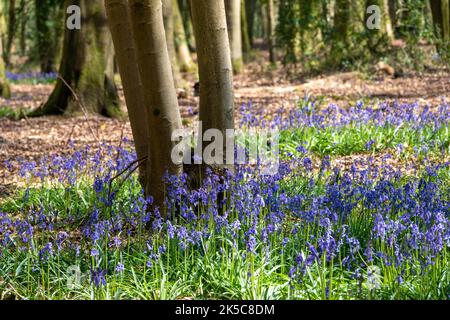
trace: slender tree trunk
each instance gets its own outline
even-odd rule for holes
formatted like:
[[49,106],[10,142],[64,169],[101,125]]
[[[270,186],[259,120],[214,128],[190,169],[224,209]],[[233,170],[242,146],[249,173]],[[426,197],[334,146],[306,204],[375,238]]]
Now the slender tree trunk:
[[60,4],[53,9],[53,19],[55,22],[52,38],[52,46],[54,49],[52,54],[53,56],[52,60],[54,61],[53,71],[56,71],[56,66],[60,64],[61,60],[62,53],[63,41],[64,30],[66,26],[65,19],[64,20],[66,8],[63,0]]
[[203,132],[209,129],[219,129],[225,138],[226,129],[234,129],[233,79],[233,75],[225,11],[224,2],[213,0],[191,1],[194,31],[196,39],[199,65],[200,89],[200,121],[202,121],[202,126]]
[[254,42],[254,24],[255,18],[256,4],[256,0],[245,0],[246,12],[247,21],[248,27],[246,31],[247,31],[250,43],[253,48]]
[[16,25],[17,21],[16,16],[16,4],[15,0],[9,0],[8,29],[7,40],[6,44],[5,61],[8,66],[10,63],[10,58],[16,31]]
[[391,41],[395,38],[394,32],[393,21],[391,18],[389,7],[389,0],[382,0],[383,9],[382,14],[382,21],[384,21],[385,29],[386,33],[388,37]]
[[242,41],[241,26],[241,5],[240,0],[225,0],[226,14],[226,20],[228,31],[229,40],[231,53],[231,57],[234,73],[240,73],[243,68]]
[[[82,17],[81,30],[71,30],[66,27],[65,31],[62,58],[59,70],[60,75],[76,93],[82,103],[88,111],[111,117],[121,116],[120,104],[113,76],[113,47],[110,33],[108,29],[106,15],[103,0],[66,0],[65,6],[74,5],[80,6],[82,10]],[[58,79],[54,90],[46,103],[40,108],[34,111],[32,115],[37,116],[45,114],[61,114],[65,112],[80,112],[80,106],[74,99],[70,90],[62,80]]]
[[164,188],[163,177],[166,171],[172,174],[180,174],[182,170],[181,165],[174,164],[171,158],[171,153],[175,144],[172,140],[172,133],[181,127],[181,120],[171,67],[169,54],[167,49],[162,10],[162,4],[160,0],[129,0],[131,18],[135,44],[136,45],[138,66],[144,94],[144,102],[147,107],[150,139],[149,156],[147,163],[147,181],[145,185],[146,196],[153,196],[155,205],[162,207],[164,200]]
[[[142,87],[137,61],[136,52],[134,45],[128,4],[127,0],[105,0],[106,11],[111,32],[120,73],[131,127],[137,156],[138,160],[148,158],[150,136],[149,135],[148,114],[144,103]],[[147,163],[145,160],[139,168],[139,180],[142,186],[145,186],[147,179],[146,175]]]
[[179,67],[176,50],[175,50],[174,27],[174,20],[173,11],[172,0],[162,0],[163,6],[163,17],[165,32],[166,37],[167,47],[169,54],[172,67],[173,77],[176,87],[180,86],[181,82],[180,68]]
[[35,0],[36,32],[37,30],[37,44],[39,56],[40,66],[42,72],[50,72],[55,70],[54,51],[53,41],[48,21],[51,15],[51,4],[49,0]]
[[195,68],[190,52],[183,23],[179,7],[177,0],[173,0],[173,10],[174,28],[175,44],[180,70],[180,71],[185,72],[190,72]]
[[178,1],[180,12],[182,19],[188,45],[191,52],[195,52],[195,40],[193,30],[191,13],[190,6],[190,1],[188,0],[178,0]]
[[443,38],[447,45],[449,44],[450,40],[450,1],[448,0],[441,0],[441,5],[443,17]]
[[442,39],[443,37],[443,19],[442,13],[441,0],[430,0],[430,5],[432,14],[432,18],[434,27],[435,36]]
[[275,22],[274,5],[273,0],[268,0],[267,8],[268,28],[267,37],[269,48],[269,59],[271,63],[275,64],[276,62],[275,33]]
[[26,2],[25,0],[21,0],[20,5],[20,49],[21,55],[25,55],[26,49],[26,20],[27,22]]
[[397,0],[388,0],[388,10],[392,26],[394,37],[395,39],[397,36]]
[[11,94],[8,80],[6,76],[6,72],[5,63],[3,57],[3,41],[4,41],[3,37],[5,29],[6,28],[4,18],[3,4],[4,3],[0,2],[0,96],[4,98],[9,98]]
[[246,0],[242,0],[241,3],[241,21],[242,31],[241,29],[242,37],[242,41],[243,51],[244,55],[248,55],[251,52],[252,48],[249,37],[248,32],[248,27],[246,9]]
[[330,59],[333,65],[339,64],[344,56],[344,51],[348,46],[349,42],[348,35],[348,27],[350,23],[350,0],[335,0],[334,15],[333,38]]
[[450,12],[449,5],[449,0],[430,0],[430,4],[432,15],[434,28],[436,36],[441,39],[445,41],[450,41],[450,28],[449,23],[450,25],[449,10]]

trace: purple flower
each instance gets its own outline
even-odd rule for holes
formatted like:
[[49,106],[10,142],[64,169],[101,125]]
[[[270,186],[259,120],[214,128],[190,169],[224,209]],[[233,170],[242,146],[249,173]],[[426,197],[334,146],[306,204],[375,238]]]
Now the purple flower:
[[93,269],[89,270],[91,271],[91,283],[96,287],[100,287],[106,285],[106,270],[104,270],[100,268],[99,268],[95,270]]

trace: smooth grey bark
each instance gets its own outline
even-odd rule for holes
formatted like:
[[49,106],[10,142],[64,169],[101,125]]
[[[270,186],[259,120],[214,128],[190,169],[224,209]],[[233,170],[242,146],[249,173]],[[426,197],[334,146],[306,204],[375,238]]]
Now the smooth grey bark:
[[172,150],[176,143],[172,141],[172,133],[176,130],[181,128],[181,120],[176,92],[174,84],[170,59],[167,47],[164,26],[161,0],[129,0],[129,6],[135,45],[137,50],[138,69],[142,83],[144,102],[147,108],[150,140],[149,155],[147,162],[147,181],[145,185],[145,195],[154,197],[154,204],[159,207],[163,206],[165,195],[163,177],[166,171],[170,174],[181,174],[182,166],[173,162],[171,156]]
[[225,0],[226,16],[226,22],[228,30],[228,34],[230,46],[231,54],[231,59],[234,73],[240,73],[243,68],[242,39],[241,28],[241,0]]
[[[134,44],[128,4],[127,0],[105,0],[106,11],[115,49],[116,57],[122,82],[131,127],[137,156],[138,160],[148,158],[150,137],[149,134],[148,115],[145,106],[143,96],[142,86],[137,62],[136,51]],[[145,186],[147,180],[146,171],[146,159],[139,168],[139,180],[142,186]]]
[[217,129],[221,131],[225,138],[226,129],[234,129],[233,79],[233,71],[231,59],[224,2],[213,0],[202,0],[204,1],[191,0],[191,5],[194,31],[197,45],[200,83],[200,121],[202,121],[203,132],[209,129]]

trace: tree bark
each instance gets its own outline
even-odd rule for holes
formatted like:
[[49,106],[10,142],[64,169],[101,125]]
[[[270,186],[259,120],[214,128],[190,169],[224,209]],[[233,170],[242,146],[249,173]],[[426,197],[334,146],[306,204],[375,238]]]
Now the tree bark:
[[7,41],[6,43],[5,62],[8,66],[10,63],[10,57],[16,31],[16,4],[15,0],[9,0],[8,28]]
[[241,26],[241,13],[240,15],[241,5],[240,0],[225,0],[226,16],[226,20],[231,53],[231,57],[233,69],[234,73],[240,73],[243,68],[242,41]]
[[20,5],[20,47],[21,55],[25,55],[26,49],[26,23],[27,19],[26,18],[27,14],[26,9],[26,4],[25,0],[21,0]]
[[[66,27],[65,31],[62,58],[59,70],[60,75],[76,93],[82,104],[88,111],[111,117],[121,117],[120,104],[113,76],[113,47],[110,33],[108,29],[106,15],[103,0],[66,0],[65,6],[74,5],[80,6],[82,10],[82,19],[81,30],[71,30]],[[80,106],[74,99],[70,90],[62,80],[58,79],[55,88],[48,100],[43,106],[32,113],[33,116],[48,114],[61,114],[65,112],[80,112]]]
[[190,52],[183,23],[179,7],[177,0],[173,0],[173,9],[174,29],[175,43],[180,71],[185,72],[189,72],[194,70],[194,64]]
[[[144,103],[142,87],[137,61],[136,52],[134,45],[128,4],[127,0],[105,0],[106,11],[111,32],[120,73],[129,117],[137,156],[138,160],[148,158],[150,134],[149,136],[148,114]],[[139,168],[139,180],[142,186],[145,186],[147,180],[146,171],[147,162],[144,160]]]
[[209,129],[219,129],[225,138],[226,129],[234,129],[233,79],[233,73],[228,36],[224,2],[213,0],[191,0],[191,4],[194,30],[197,44],[200,84],[200,113],[199,117],[202,122],[202,126],[203,132]]
[[191,52],[195,52],[195,40],[193,30],[191,13],[190,6],[190,0],[178,0],[179,7],[186,36],[189,48]]
[[53,40],[51,34],[50,28],[48,22],[51,12],[51,3],[47,0],[35,0],[35,15],[36,23],[37,39],[37,43],[40,65],[42,72],[51,72],[55,70],[55,64],[54,57],[55,59]]
[[4,98],[10,98],[11,95],[9,83],[6,74],[5,62],[3,58],[3,36],[5,27],[4,18],[3,3],[0,2],[0,96]]
[[335,0],[334,15],[333,38],[330,56],[329,58],[333,65],[339,64],[344,56],[344,51],[348,46],[349,42],[348,35],[348,28],[350,21],[350,0]]
[[255,18],[256,4],[256,0],[245,0],[246,12],[247,21],[248,27],[246,31],[247,31],[250,43],[253,48],[254,42],[254,24]]
[[154,197],[154,205],[161,207],[164,202],[164,187],[163,176],[167,170],[170,174],[179,174],[183,171],[181,165],[174,164],[171,158],[171,153],[175,143],[171,140],[173,131],[181,128],[181,120],[171,67],[169,54],[167,49],[162,10],[162,4],[160,0],[129,0],[129,5],[135,44],[137,51],[138,67],[144,95],[144,102],[147,107],[150,139],[149,156],[147,163],[147,181],[145,185],[145,195]]
[[269,49],[269,59],[271,63],[275,64],[276,62],[275,33],[275,22],[274,5],[273,0],[268,0],[267,8],[268,28],[267,37]]
[[447,46],[450,41],[450,1],[448,0],[441,0],[441,5],[443,16],[443,38]]
[[437,38],[441,40],[443,43],[438,42],[437,47],[437,51],[448,50],[448,44],[450,41],[450,9],[449,0],[430,0],[431,13],[433,17],[434,32]]
[[167,46],[168,51],[172,67],[173,76],[174,82],[176,87],[180,86],[181,80],[180,70],[178,62],[177,55],[175,48],[174,30],[174,26],[173,5],[172,0],[162,0],[163,10],[163,18],[166,38]]
[[242,0],[241,3],[241,24],[242,28],[241,32],[242,36],[242,41],[243,51],[244,55],[248,55],[251,52],[252,48],[249,37],[248,32],[248,26],[246,10],[246,0]]

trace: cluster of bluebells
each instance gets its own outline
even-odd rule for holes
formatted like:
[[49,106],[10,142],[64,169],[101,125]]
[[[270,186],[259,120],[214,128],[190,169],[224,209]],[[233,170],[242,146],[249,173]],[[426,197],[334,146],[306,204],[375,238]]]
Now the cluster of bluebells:
[[50,82],[56,80],[58,74],[55,72],[43,73],[45,72],[36,72],[18,73],[14,73],[7,71],[6,73],[7,79],[13,82],[27,81],[46,82]]
[[[153,200],[133,190],[136,182],[125,184],[119,192],[108,190],[112,173],[123,170],[136,156],[126,149],[104,146],[92,155],[87,148],[65,157],[51,157],[37,163],[23,163],[19,174],[29,180],[50,181],[55,179],[69,191],[79,179],[91,177],[94,202],[85,212],[64,213],[45,205],[45,201],[23,210],[23,215],[16,216],[0,212],[0,253],[17,250],[35,252],[38,265],[47,263],[57,255],[68,254],[94,262],[90,270],[92,285],[101,286],[105,284],[107,274],[122,274],[127,267],[122,260],[107,268],[100,263],[102,255],[127,249],[131,246],[146,256],[146,268],[154,268],[170,246],[182,253],[188,250],[197,250],[200,257],[206,249],[225,253],[233,251],[248,257],[257,255],[275,265],[283,258],[291,267],[285,271],[294,283],[300,283],[308,268],[315,264],[337,261],[351,272],[357,272],[368,263],[394,267],[400,278],[408,274],[425,272],[444,256],[448,255],[450,236],[448,184],[442,182],[437,173],[449,165],[430,166],[422,177],[409,179],[406,183],[402,173],[388,166],[378,167],[369,161],[364,166],[355,165],[348,171],[331,168],[327,159],[322,160],[320,175],[313,173],[311,160],[305,156],[281,164],[278,174],[274,176],[259,176],[254,169],[246,167],[237,168],[233,175],[229,173],[222,176],[209,172],[201,189],[189,189],[187,175],[178,177],[166,176],[167,196],[164,208],[148,209]],[[229,239],[228,244],[207,241],[219,235]],[[307,188],[302,191],[295,187],[304,180]],[[313,192],[322,180],[322,193]],[[130,243],[130,237],[138,241]]]
[[377,104],[365,104],[360,101],[347,107],[341,107],[335,104],[330,104],[326,107],[322,107],[319,102],[309,97],[306,97],[301,103],[299,108],[281,108],[277,109],[271,119],[267,119],[266,111],[262,109],[258,111],[255,110],[255,106],[250,102],[241,106],[240,110],[240,126],[255,127],[277,128],[281,130],[288,129],[306,127],[313,127],[322,128],[331,126],[334,127],[343,127],[351,124],[356,125],[373,124],[379,126],[383,126],[387,125],[398,126],[408,122],[416,127],[427,125],[441,126],[440,125],[449,125],[450,113],[450,106],[448,102],[443,99],[439,106],[433,109],[428,106],[422,106],[418,103],[381,102]]
[[[292,286],[301,286],[309,268],[339,265],[360,282],[362,271],[369,265],[383,266],[384,272],[393,273],[400,284],[410,277],[427,274],[437,266],[447,266],[450,243],[450,197],[448,177],[442,177],[441,172],[448,172],[449,163],[427,166],[425,170],[407,174],[385,164],[378,166],[371,161],[357,162],[347,171],[331,167],[328,157],[316,165],[302,144],[297,147],[297,156],[282,162],[276,175],[263,177],[254,167],[237,166],[234,173],[227,172],[219,174],[208,170],[201,188],[195,189],[189,185],[190,176],[165,176],[165,204],[160,208],[153,207],[153,199],[145,197],[134,174],[127,183],[120,183],[120,178],[111,183],[113,177],[136,161],[136,154],[130,150],[129,141],[125,141],[120,148],[105,144],[95,147],[89,146],[65,156],[48,156],[34,162],[20,160],[19,174],[28,186],[24,192],[20,214],[0,211],[0,265],[7,252],[31,252],[34,256],[36,273],[41,266],[58,260],[59,256],[73,257],[89,266],[91,283],[98,287],[105,285],[109,276],[123,274],[132,267],[132,260],[107,259],[131,252],[141,255],[144,268],[155,269],[165,261],[183,259],[186,252],[195,253],[199,259],[212,251],[230,259],[239,254],[249,265],[249,277],[253,276],[250,266],[257,258],[270,268],[281,265]],[[282,127],[340,125],[352,123],[398,124],[408,121],[416,125],[449,123],[450,107],[444,103],[432,113],[426,108],[417,113],[418,105],[382,104],[376,107],[359,104],[344,110],[333,106],[321,111],[315,109],[312,101],[302,109],[291,111],[287,119],[282,111],[269,124],[243,110],[243,123]],[[79,205],[67,208],[48,201],[46,192],[38,193],[39,201],[32,197],[35,182],[39,187],[58,186],[63,189],[65,198]],[[373,142],[368,141],[367,149],[371,149]],[[84,183],[90,188],[79,190]],[[331,291],[327,284],[327,297]],[[14,167],[10,161],[6,167]]]

